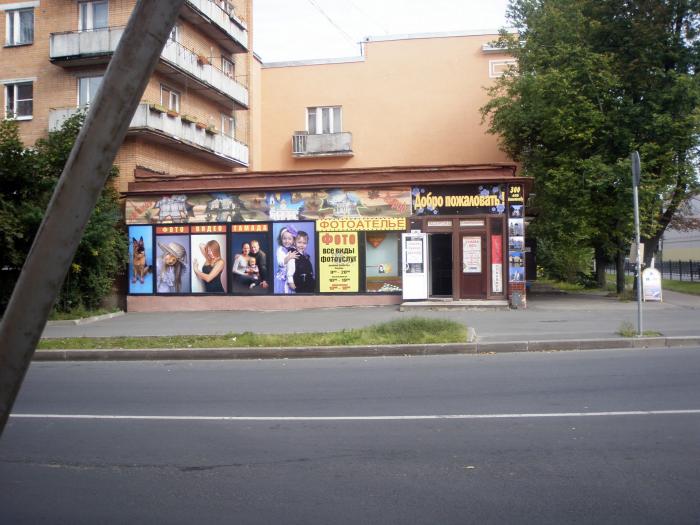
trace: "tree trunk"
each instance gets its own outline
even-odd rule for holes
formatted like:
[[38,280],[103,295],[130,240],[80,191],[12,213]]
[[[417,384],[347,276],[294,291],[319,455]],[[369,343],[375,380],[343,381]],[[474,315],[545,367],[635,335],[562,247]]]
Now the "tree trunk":
[[606,255],[602,249],[596,247],[595,252],[596,274],[596,283],[599,288],[606,288],[606,266],[609,261]]
[[618,295],[623,295],[625,288],[624,259],[626,254],[624,250],[618,248],[616,256],[616,291]]

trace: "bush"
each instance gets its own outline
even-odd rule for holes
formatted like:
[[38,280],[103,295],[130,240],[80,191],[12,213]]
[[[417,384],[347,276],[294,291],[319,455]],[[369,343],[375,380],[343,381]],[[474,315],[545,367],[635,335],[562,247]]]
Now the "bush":
[[[79,113],[66,120],[60,129],[50,133],[46,139],[40,139],[33,148],[25,148],[20,140],[16,121],[0,121],[0,231],[5,249],[0,255],[0,266],[3,270],[2,286],[0,290],[0,310],[4,311],[20,269],[25,259],[57,182],[67,161],[84,119],[84,113]],[[110,292],[115,279],[123,270],[127,260],[128,248],[121,217],[119,196],[112,183],[118,172],[113,167],[110,177],[94,209],[56,303],[56,309],[65,311],[80,307],[96,308]]]

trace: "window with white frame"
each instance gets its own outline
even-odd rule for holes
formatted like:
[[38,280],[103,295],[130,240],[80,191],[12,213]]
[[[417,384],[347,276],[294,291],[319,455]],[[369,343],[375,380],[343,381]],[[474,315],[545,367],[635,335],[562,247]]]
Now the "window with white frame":
[[331,106],[329,107],[311,107],[307,108],[307,130],[309,134],[321,134],[340,133],[342,129],[341,114],[341,106]]
[[102,82],[103,75],[96,76],[82,77],[78,79],[78,106],[88,106],[93,101]]
[[222,66],[222,70],[224,74],[231,78],[234,78],[234,62],[226,57],[222,56],[221,59]]
[[33,114],[33,82],[18,82],[5,84],[6,118],[15,118],[19,120],[31,119]]
[[221,113],[221,130],[222,134],[228,136],[232,138],[235,137],[235,121],[233,116]]
[[10,10],[6,12],[6,45],[10,46],[30,44],[33,43],[34,33],[34,8]]
[[86,1],[78,3],[79,9],[79,31],[87,31],[104,28],[108,27],[108,0],[96,0],[94,1]]
[[179,112],[180,110],[180,93],[164,85],[161,85],[161,104],[169,110]]

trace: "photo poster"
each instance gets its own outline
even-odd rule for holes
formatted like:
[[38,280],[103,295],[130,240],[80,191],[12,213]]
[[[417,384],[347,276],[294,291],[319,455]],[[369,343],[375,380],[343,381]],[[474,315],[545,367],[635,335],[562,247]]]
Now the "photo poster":
[[[272,263],[268,262],[268,270],[274,282],[273,290],[275,294],[312,293],[315,289],[317,271],[315,267],[316,255],[315,230],[315,221],[290,221],[288,222],[274,222],[272,229],[272,250],[274,250],[274,257]],[[303,250],[303,254],[296,259],[286,257],[290,252]],[[291,272],[291,287],[287,277]],[[295,262],[300,259],[300,263]]]
[[513,237],[514,236],[524,236],[524,219],[520,218],[510,218],[508,220],[509,236]]
[[185,234],[175,235],[165,235],[156,233],[156,269],[155,273],[156,293],[171,294],[186,294],[191,292],[190,268],[189,235]]
[[[251,225],[247,224],[237,224],[231,225],[231,242],[229,260],[231,261],[230,268],[232,281],[231,292],[241,294],[254,295],[267,294],[272,292],[270,277],[271,253],[270,225],[268,223]],[[258,247],[257,256],[253,253],[256,243]]]
[[511,267],[509,271],[510,275],[510,281],[514,283],[520,283],[524,282],[525,278],[524,271],[524,267]]
[[359,232],[319,232],[319,280],[321,293],[342,293],[359,292]]
[[190,240],[191,265],[190,269],[192,288],[191,293],[221,294],[226,293],[228,278],[227,249],[225,228],[223,233],[209,233],[195,234],[194,226]]
[[154,271],[153,262],[153,229],[149,226],[130,226],[128,230],[129,236],[128,270],[129,288],[129,294],[152,294],[154,281],[153,276]]

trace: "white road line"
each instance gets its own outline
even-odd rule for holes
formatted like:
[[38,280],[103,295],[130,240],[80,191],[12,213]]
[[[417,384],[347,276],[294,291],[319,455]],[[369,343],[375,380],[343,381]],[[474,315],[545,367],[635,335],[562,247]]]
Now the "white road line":
[[700,409],[679,410],[623,411],[599,412],[529,413],[495,414],[462,414],[385,416],[168,416],[146,415],[111,415],[89,414],[38,414],[22,413],[12,414],[10,418],[23,419],[57,419],[80,420],[129,420],[152,421],[252,421],[272,422],[355,421],[407,421],[430,420],[462,420],[497,419],[554,418],[589,417],[631,416],[674,415],[689,415],[700,414]]

